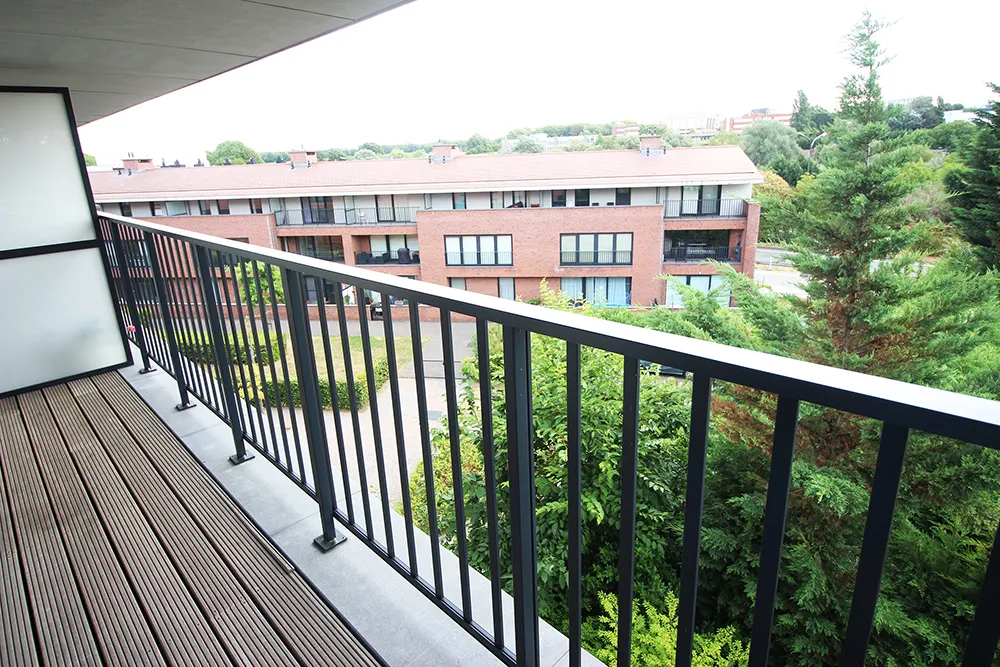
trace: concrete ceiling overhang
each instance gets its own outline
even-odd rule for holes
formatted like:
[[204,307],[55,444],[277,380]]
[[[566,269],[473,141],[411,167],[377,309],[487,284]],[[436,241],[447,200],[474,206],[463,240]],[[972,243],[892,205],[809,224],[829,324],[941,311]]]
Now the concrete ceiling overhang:
[[410,1],[388,0],[78,0],[11,0],[0,3],[0,85],[69,87],[77,121],[81,125],[323,35]]

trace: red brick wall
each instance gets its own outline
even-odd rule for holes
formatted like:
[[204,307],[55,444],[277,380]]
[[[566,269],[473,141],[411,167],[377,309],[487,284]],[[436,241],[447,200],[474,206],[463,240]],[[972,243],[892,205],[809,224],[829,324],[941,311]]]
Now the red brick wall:
[[271,248],[279,248],[274,240],[275,218],[273,214],[251,215],[176,216],[140,218],[147,221],[181,229],[226,238],[248,238],[250,244]]
[[[515,277],[515,292],[525,300],[538,295],[538,280],[545,278],[553,289],[558,289],[560,277],[623,276],[632,278],[632,301],[636,304],[649,304],[655,299],[660,299],[661,283],[657,276],[662,272],[663,226],[662,205],[647,206],[576,208],[539,208],[449,211],[421,211],[417,213],[422,280],[447,286],[449,277],[466,277],[468,290],[497,295],[497,277]],[[560,267],[560,233],[633,232],[633,262],[631,266]],[[482,234],[511,235],[513,244],[513,267],[453,267],[445,265],[445,235]]]

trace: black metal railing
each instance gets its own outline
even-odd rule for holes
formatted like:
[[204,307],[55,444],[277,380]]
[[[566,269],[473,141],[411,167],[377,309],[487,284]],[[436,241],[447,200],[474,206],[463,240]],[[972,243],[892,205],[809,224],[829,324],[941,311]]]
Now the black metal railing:
[[715,199],[666,200],[664,207],[664,218],[691,217],[746,217],[747,201],[737,198],[722,198]]
[[513,252],[473,252],[445,252],[446,266],[512,266],[513,262]]
[[663,261],[669,263],[676,263],[712,261],[737,263],[741,261],[741,248],[725,246],[677,246],[664,251]]
[[[150,268],[125,260],[113,274],[122,314],[147,366],[151,357],[176,378],[182,407],[190,406],[192,393],[231,426],[237,464],[253,451],[269,460],[318,502],[323,532],[316,544],[325,550],[339,541],[345,528],[504,663],[529,667],[540,665],[531,357],[533,335],[565,340],[566,355],[569,666],[580,666],[582,617],[581,348],[597,348],[622,357],[621,452],[619,467],[617,665],[631,664],[638,469],[640,368],[644,361],[693,373],[675,665],[690,666],[695,626],[708,438],[714,381],[733,383],[778,396],[750,650],[750,665],[763,667],[768,661],[800,405],[824,406],[881,421],[881,438],[840,664],[854,667],[865,663],[909,431],[917,430],[1000,450],[1000,403],[440,286],[349,266],[344,266],[102,213],[102,236],[119,257],[127,257],[141,243],[150,257]],[[492,604],[473,610],[463,504],[463,458],[468,451],[458,429],[459,405],[452,324],[456,315],[474,320],[478,400],[462,397],[483,419],[475,444],[484,463]],[[400,473],[402,518],[394,519],[387,491],[386,455],[378,411],[386,399],[378,394],[365,301],[348,302],[348,288],[381,294],[390,405]],[[1000,547],[993,547],[962,664],[990,665],[997,645],[1000,610]],[[449,448],[439,451],[431,443],[422,338],[427,326],[440,327],[442,342]],[[460,574],[445,593],[439,523],[453,517],[438,517],[432,458],[450,455],[456,553]],[[419,430],[415,438],[404,429],[395,326],[412,345]],[[403,439],[419,440],[429,532],[415,529]],[[363,353],[378,496],[370,496],[366,470],[371,461],[360,426],[359,381],[350,359],[357,345]],[[500,480],[495,474],[494,423],[504,428],[507,474]],[[322,379],[343,378],[348,405],[338,403],[338,391],[322,392]],[[513,624],[504,619],[502,580],[512,582]],[[490,326],[502,332],[502,360],[490,350]],[[360,343],[348,335],[348,312],[359,317]],[[492,405],[498,370],[504,384],[503,405]],[[340,408],[349,409],[353,436],[345,435]],[[334,367],[331,340],[342,346],[342,367]],[[393,307],[390,294],[408,300],[405,313]],[[319,303],[307,305],[305,287],[311,282]],[[318,321],[322,344],[311,341],[311,325]],[[509,564],[501,573],[500,554],[509,548]],[[422,308],[440,322],[420,322]],[[417,542],[431,557],[418,562]],[[212,257],[223,269],[211,271]]]
[[377,207],[373,208],[338,209],[332,208],[319,208],[284,210],[275,212],[276,226],[318,225],[385,225],[414,224],[416,220],[416,214],[419,209],[415,207]]
[[410,264],[420,264],[420,258],[419,251],[404,248],[382,252],[357,252],[355,256],[355,264],[360,265]]
[[310,251],[296,253],[304,256],[337,263],[345,263],[345,257],[342,251],[340,252]]
[[597,251],[561,251],[560,256],[560,261],[561,265],[632,265],[632,251],[628,250],[599,250]]

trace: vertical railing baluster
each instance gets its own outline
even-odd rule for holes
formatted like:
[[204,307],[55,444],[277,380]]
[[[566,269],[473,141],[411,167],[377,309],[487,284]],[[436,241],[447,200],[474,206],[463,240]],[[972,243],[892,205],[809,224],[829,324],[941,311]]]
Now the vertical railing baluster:
[[569,662],[570,667],[580,667],[582,659],[582,501],[581,431],[582,413],[581,380],[581,349],[579,343],[567,342],[566,346],[567,358],[567,457],[568,479],[568,556],[569,584],[568,596]]
[[678,625],[676,659],[676,667],[691,667],[698,581],[708,439],[711,403],[712,379],[703,372],[694,374],[692,394],[689,449],[688,454],[680,590],[678,612]]
[[764,521],[764,527],[757,584],[749,662],[750,667],[764,667],[768,664],[769,652],[786,520],[799,407],[799,400],[783,395],[778,398]]
[[350,406],[355,447],[359,478],[359,485],[365,523],[366,536],[369,541],[374,541],[374,530],[371,511],[371,505],[368,488],[366,464],[361,432],[359,411],[354,378],[345,304],[344,303],[342,283],[333,282],[343,356],[345,368],[345,378],[350,398]]
[[[217,268],[220,274],[216,284],[221,285],[216,290],[216,300],[220,315],[220,324],[222,328],[222,338],[229,363],[234,387],[235,402],[244,438],[250,430],[250,440],[256,443],[256,431],[249,414],[249,404],[242,400],[240,392],[235,389],[238,375],[242,386],[246,388],[246,378],[245,371],[241,362],[241,355],[237,349],[237,336],[236,329],[232,314],[232,302],[229,296],[227,276],[222,268],[224,264],[223,253],[209,249],[207,250],[211,263],[209,267],[214,278]],[[227,328],[227,319],[230,324]]]
[[455,369],[454,346],[450,312],[442,309],[440,313],[446,394],[447,413],[451,460],[453,491],[453,500],[455,509],[456,531],[463,616],[467,622],[472,620],[471,592],[468,559],[467,528],[465,516],[460,434],[458,419],[457,383]]
[[[278,426],[285,455],[283,466],[287,471],[291,473],[291,459],[287,431],[285,424],[282,391],[279,385],[275,363],[275,346],[278,337],[277,333],[272,340],[268,319],[268,303],[264,296],[260,278],[260,266],[269,271],[269,267],[261,262],[252,262],[253,281],[262,323],[262,331],[266,348],[271,380],[271,391],[273,391],[278,419]],[[275,461],[282,466],[281,450],[275,440]],[[294,405],[289,409],[294,410]]]
[[388,294],[382,293],[383,311],[383,327],[389,376],[391,403],[393,413],[394,433],[396,439],[398,464],[401,487],[401,499],[404,515],[404,526],[410,571],[415,577],[417,570],[416,549],[411,502],[410,498],[401,401],[391,305]]
[[209,252],[204,246],[195,246],[196,264],[200,274],[205,314],[210,331],[217,364],[217,370],[228,412],[236,453],[228,458],[234,466],[250,460],[255,457],[246,451],[243,430],[241,425],[231,366],[224,343],[221,314],[217,296],[217,287],[215,283]]
[[169,309],[168,297],[152,233],[147,231],[142,234],[149,258],[155,288],[160,307],[164,332],[166,336],[171,360],[180,397],[180,403],[176,406],[176,410],[184,410],[195,406],[189,398],[182,367],[171,315]]
[[[279,315],[273,267],[268,264],[264,264],[272,310],[280,365],[285,388],[285,396],[287,403],[292,436],[296,452],[296,459],[299,466],[299,475],[303,481],[305,477],[303,456],[295,409],[295,405],[285,348],[285,341],[281,325],[281,319]],[[290,453],[288,449],[287,437],[285,442],[288,468],[291,473],[293,471]],[[286,317],[288,315],[286,306]]]
[[476,327],[480,401],[482,421],[482,451],[484,466],[485,488],[487,512],[488,546],[490,561],[490,577],[491,583],[494,644],[499,650],[504,647],[504,633],[502,595],[502,580],[499,539],[495,450],[493,423],[491,368],[488,335],[488,321],[481,319],[476,319]]
[[[260,406],[260,399],[253,361],[257,349],[251,349],[247,331],[238,277],[235,268],[235,255],[227,253],[224,257],[220,256],[220,267],[225,294],[228,304],[229,317],[233,332],[233,345],[240,348],[241,353],[237,353],[237,363],[240,369],[245,395],[242,400],[247,400],[247,410],[251,428],[251,440],[267,450],[267,438]],[[231,279],[233,286],[233,293],[239,326],[239,340],[237,336],[232,309],[233,303],[229,301],[229,291],[228,284]],[[251,399],[256,413],[256,427],[253,414],[248,410]],[[258,426],[260,430],[260,440],[256,439]],[[249,373],[250,383],[248,386],[246,378]]]
[[351,487],[347,461],[345,438],[343,430],[335,369],[333,361],[326,305],[325,289],[327,284],[325,280],[319,279],[318,284],[317,295],[317,308],[322,338],[330,391],[332,414],[335,426],[340,466],[344,488],[345,503],[349,523],[354,524],[355,520]]
[[411,299],[409,306],[409,315],[417,400],[418,419],[420,430],[422,465],[424,470],[425,498],[428,515],[428,530],[431,543],[432,566],[435,596],[440,599],[444,597],[440,547],[440,537],[438,528],[436,498],[434,487],[433,456],[429,430],[428,409],[426,393],[425,372],[419,310],[419,304]]
[[306,440],[309,451],[317,500],[320,510],[322,534],[314,539],[315,547],[325,552],[347,539],[336,532],[334,513],[336,505],[331,462],[319,389],[318,374],[302,274],[285,268],[282,272],[282,280],[284,287],[286,314],[301,397]]
[[119,228],[117,223],[106,221],[116,261],[121,296],[125,299],[128,315],[134,330],[135,345],[139,348],[143,368],[139,370],[139,374],[146,374],[155,370],[150,364],[145,337],[144,327],[140,321],[133,285],[127,270],[128,261],[123,250]]
[[518,667],[536,667],[540,664],[537,576],[537,549],[534,508],[535,487],[533,473],[533,433],[531,403],[530,350],[530,335],[528,331],[505,325],[503,329],[506,408],[511,517],[511,553],[514,592],[515,646]]
[[[233,261],[231,265],[234,277],[238,274],[242,277],[243,290],[247,303],[247,311],[249,315],[249,327],[253,344],[253,354],[260,380],[259,384],[254,380],[259,412],[260,399],[263,398],[271,439],[275,454],[278,450],[278,446],[269,394],[265,389],[266,377],[261,351],[260,339],[258,334],[255,310],[258,306],[254,304],[253,292],[250,285],[248,264],[253,264],[239,257],[239,269],[236,268],[236,256],[230,256]],[[265,453],[271,452],[265,437],[263,444]],[[237,293],[237,300],[242,299],[239,295],[239,286],[234,288]],[[264,432],[264,424],[261,418],[261,431]],[[271,343],[265,338],[269,349]]]
[[843,667],[862,666],[865,662],[887,550],[898,489],[903,469],[909,431],[906,427],[886,422],[883,424],[865,527],[851,608],[840,663]]
[[391,506],[389,500],[384,455],[384,445],[381,433],[381,426],[378,408],[377,393],[378,389],[375,377],[370,332],[365,305],[362,299],[358,299],[359,326],[362,342],[361,342],[366,374],[366,382],[368,390],[369,409],[372,425],[373,442],[376,461],[376,471],[378,480],[380,501],[383,516],[386,551],[391,559],[395,556],[394,540],[391,523]]
[[[168,282],[168,291],[173,302],[179,331],[179,339],[184,341],[190,349],[199,342],[194,333],[195,320],[190,311],[196,306],[188,295],[189,276],[179,268],[179,242],[174,239],[160,237],[157,239],[163,258],[171,269],[170,274],[174,279]],[[206,403],[211,403],[208,384],[204,377],[204,369],[200,362],[202,347],[198,345],[197,359],[193,359],[186,354],[181,357],[185,365],[190,383],[190,391],[201,396]]]
[[195,245],[189,242],[181,242],[179,254],[184,265],[184,275],[190,275],[190,279],[183,281],[185,288],[189,287],[192,296],[189,301],[195,317],[195,327],[198,332],[198,340],[199,360],[201,360],[201,350],[206,349],[213,350],[202,363],[198,364],[207,388],[204,399],[212,405],[218,413],[226,414],[227,406],[223,393],[219,386],[221,371],[216,364],[210,333],[210,326],[207,320],[209,316],[206,306],[206,296],[197,265]]
[[962,667],[989,667],[994,664],[994,659],[1000,639],[1000,528],[997,528],[980,595],[963,659]]
[[631,665],[632,631],[632,615],[634,591],[634,566],[635,562],[638,442],[639,359],[625,356],[623,367],[623,396],[622,451],[620,467],[621,487],[621,503],[619,533],[619,559],[617,665]]
[[[145,325],[151,336],[146,339],[151,354],[169,374],[173,374],[172,362],[163,327],[161,310],[157,308],[158,298],[152,278],[151,268],[148,267],[148,258],[144,258],[141,262],[135,257],[134,252],[145,252],[145,245],[139,232],[131,228],[123,228],[123,240],[128,239],[131,243],[125,245],[124,251],[128,259],[125,271],[134,278],[132,282],[138,293],[140,302],[144,303],[148,321]],[[148,270],[148,274],[141,273],[140,266]]]
[[[199,296],[200,289],[196,270],[193,264],[193,251],[188,243],[174,239],[162,239],[165,245],[172,244],[176,251],[176,256],[169,260],[173,262],[174,272],[180,278],[176,281],[181,307],[177,309],[180,314],[186,312],[186,317],[181,316],[186,323],[188,342],[194,357],[188,361],[193,367],[192,377],[200,379],[202,400],[220,413],[225,411],[218,399],[210,344],[207,338],[204,320],[204,298]],[[192,381],[192,390],[197,392],[197,383]],[[206,349],[210,352],[207,356],[203,353]]]

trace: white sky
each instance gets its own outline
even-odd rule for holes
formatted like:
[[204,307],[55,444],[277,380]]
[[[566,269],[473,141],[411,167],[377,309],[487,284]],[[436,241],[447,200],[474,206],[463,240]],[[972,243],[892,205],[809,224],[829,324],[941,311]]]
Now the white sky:
[[986,80],[1000,81],[1000,65],[995,57],[996,27],[1000,22],[1000,1],[962,0],[944,5],[926,0],[841,0],[835,3],[800,0],[669,2],[662,0],[418,0],[412,3],[282,53],[89,124],[80,130],[84,150],[106,165],[131,152],[190,163],[223,140],[240,139],[259,151],[356,146],[366,141],[389,144],[465,138],[476,132],[496,137],[515,127],[628,119],[652,123],[670,115],[702,111],[736,116],[758,106],[790,110],[797,89],[804,89],[812,102],[835,107],[838,85],[848,70],[842,39],[866,8],[897,23],[882,35],[882,43],[895,58],[882,72],[885,99],[931,95],[966,104],[980,104],[987,99]]

